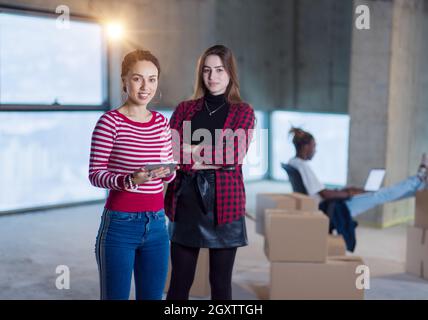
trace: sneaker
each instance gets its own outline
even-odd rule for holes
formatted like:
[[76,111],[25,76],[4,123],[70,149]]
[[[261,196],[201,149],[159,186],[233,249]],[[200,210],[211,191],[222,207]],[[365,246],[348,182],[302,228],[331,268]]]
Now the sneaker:
[[417,174],[422,180],[427,180],[428,170],[428,157],[426,153],[423,153],[420,165],[419,166]]

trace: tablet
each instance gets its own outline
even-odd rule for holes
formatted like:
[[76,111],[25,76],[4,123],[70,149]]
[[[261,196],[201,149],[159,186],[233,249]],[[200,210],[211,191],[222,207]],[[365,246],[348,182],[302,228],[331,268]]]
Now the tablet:
[[169,169],[171,173],[175,170],[178,165],[178,163],[155,163],[151,164],[147,164],[142,167],[149,171],[154,170],[162,167],[166,168],[170,168]]

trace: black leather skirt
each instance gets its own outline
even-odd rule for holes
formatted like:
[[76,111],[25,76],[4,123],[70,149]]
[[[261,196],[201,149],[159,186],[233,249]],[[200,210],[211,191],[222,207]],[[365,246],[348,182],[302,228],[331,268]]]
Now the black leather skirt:
[[216,217],[215,170],[199,170],[191,174],[184,173],[180,171],[181,177],[181,184],[177,193],[177,204],[174,222],[169,222],[168,228],[171,242],[175,242],[182,245],[190,247],[209,248],[229,248],[245,246],[248,244],[245,221],[245,216],[239,219],[225,224],[218,225]]

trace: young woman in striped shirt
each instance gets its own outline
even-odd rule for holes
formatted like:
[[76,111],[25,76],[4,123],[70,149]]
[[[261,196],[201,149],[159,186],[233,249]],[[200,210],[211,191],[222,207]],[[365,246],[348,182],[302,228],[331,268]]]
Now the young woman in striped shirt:
[[127,95],[127,100],[121,107],[107,112],[99,119],[93,132],[89,168],[89,180],[94,186],[109,189],[109,193],[102,216],[96,242],[95,250],[99,273],[101,299],[129,299],[132,272],[134,272],[136,299],[161,299],[166,279],[168,267],[169,241],[166,226],[163,195],[164,183],[170,183],[175,177],[175,171],[171,173],[166,167],[150,171],[143,169],[147,163],[164,163],[173,161],[170,129],[167,119],[158,112],[147,110],[147,106],[157,91],[160,69],[158,59],[148,51],[136,50],[126,55],[122,63],[122,73],[123,89]]

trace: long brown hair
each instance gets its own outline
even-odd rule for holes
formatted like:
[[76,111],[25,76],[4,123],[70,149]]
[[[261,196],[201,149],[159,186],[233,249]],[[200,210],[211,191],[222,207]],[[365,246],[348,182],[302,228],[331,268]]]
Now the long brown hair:
[[204,96],[207,90],[204,83],[203,78],[203,69],[206,58],[210,55],[217,55],[221,60],[224,66],[224,67],[230,78],[229,84],[226,89],[225,96],[229,103],[241,103],[242,101],[241,96],[240,98],[239,83],[237,73],[237,66],[236,61],[232,52],[230,49],[222,45],[216,45],[207,49],[201,56],[198,61],[196,72],[196,76],[193,95],[191,99],[198,99]]

